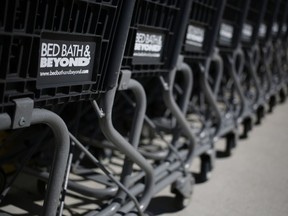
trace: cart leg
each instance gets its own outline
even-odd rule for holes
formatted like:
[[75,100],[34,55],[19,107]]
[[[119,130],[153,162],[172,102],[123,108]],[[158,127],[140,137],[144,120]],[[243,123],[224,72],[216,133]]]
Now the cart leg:
[[232,155],[232,152],[235,147],[236,149],[237,143],[237,138],[236,133],[232,132],[226,135],[226,148],[224,152],[225,156],[227,156],[227,157]]
[[276,97],[275,96],[271,96],[270,100],[269,101],[269,108],[268,112],[271,113],[273,112],[274,108],[276,105]]
[[279,92],[280,103],[284,103],[286,100],[287,94],[284,88],[281,88]]
[[257,117],[256,124],[256,125],[260,125],[262,121],[263,117],[264,119],[265,113],[265,109],[262,105],[261,108],[260,106],[256,112]]
[[200,172],[196,174],[194,174],[196,184],[197,183],[203,183],[207,181],[211,178],[211,173],[214,167],[215,156],[215,152],[214,149],[212,153],[212,151],[207,151],[209,152],[205,153],[200,156]]
[[251,131],[253,127],[253,123],[251,118],[246,118],[243,123],[243,134],[239,137],[242,139],[248,138],[248,135],[250,131]]
[[191,198],[193,193],[193,189],[195,182],[194,177],[190,174],[189,174],[182,178],[180,178],[171,185],[171,193],[175,194],[175,201],[176,206],[178,209],[182,209],[188,206],[191,200]]
[[[59,205],[64,178],[69,152],[69,137],[68,130],[63,120],[59,116],[52,112],[44,109],[33,109],[31,119],[31,125],[41,124],[45,124],[50,127],[53,132],[55,140],[55,148],[54,155],[52,163],[51,170],[47,187],[47,193],[44,202],[42,213],[41,215],[48,216],[55,216]],[[12,128],[12,122],[10,116],[7,114],[1,114],[0,116],[1,122],[0,126],[0,130],[3,130]]]

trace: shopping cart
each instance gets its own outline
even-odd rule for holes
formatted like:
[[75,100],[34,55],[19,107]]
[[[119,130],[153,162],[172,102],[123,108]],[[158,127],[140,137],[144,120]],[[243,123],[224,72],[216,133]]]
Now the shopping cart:
[[[256,123],[260,123],[265,114],[266,106],[265,95],[261,87],[261,83],[257,73],[257,71],[260,61],[260,49],[258,43],[258,36],[260,25],[262,22],[267,2],[265,1],[261,2],[250,1],[248,12],[242,31],[241,43],[245,54],[245,62],[244,69],[242,73],[240,78],[240,82],[242,87],[245,98],[248,102],[248,104],[251,113],[255,113]],[[244,122],[248,125],[245,127],[244,125],[244,131],[242,137],[247,138],[249,130],[254,121],[250,122],[248,118],[248,122]]]
[[[178,61],[181,44],[181,38],[183,38],[185,33],[185,29],[192,1],[163,1],[155,2],[142,0],[137,2],[130,28],[126,47],[122,64],[122,69],[121,80],[125,81],[127,76],[129,76],[141,83],[147,95],[147,109],[140,143],[135,143],[135,146],[143,156],[153,164],[155,179],[155,186],[152,194],[155,195],[164,188],[171,185],[172,192],[176,194],[176,200],[182,208],[191,197],[194,179],[188,171],[191,164],[195,142],[195,138],[183,114],[187,106],[187,100],[189,96],[189,90],[192,86],[192,81],[190,68]],[[175,101],[173,94],[173,85],[175,78],[176,72],[183,74],[187,78],[184,86],[186,94],[185,99],[180,101]],[[121,96],[126,102],[126,106],[125,110],[133,110],[135,101],[130,95],[125,93]],[[119,116],[118,112],[118,117],[124,124],[128,120],[127,116]],[[121,115],[125,112],[122,110]]]
[[[269,111],[271,112],[276,104],[277,100],[277,94],[276,87],[273,83],[273,79],[271,66],[273,59],[273,46],[272,39],[273,25],[276,21],[277,15],[279,8],[280,1],[271,1],[273,0],[267,2],[267,4],[262,22],[260,26],[258,35],[261,55],[260,62],[257,72],[260,79],[260,81],[262,88],[263,93],[264,91],[266,101],[269,107]],[[277,25],[274,25],[274,30],[277,30]]]
[[[138,214],[144,211],[149,203],[152,196],[173,183],[173,189],[177,195],[177,201],[183,203],[185,199],[190,198],[192,192],[193,180],[187,169],[191,162],[194,142],[194,138],[190,132],[184,117],[174,101],[169,88],[165,88],[165,92],[168,106],[175,114],[178,124],[184,128],[184,132],[188,139],[188,143],[179,143],[186,148],[182,153],[177,151],[175,144],[179,139],[167,142],[167,154],[163,157],[156,151],[147,151],[147,146],[151,148],[155,144],[151,142],[144,146],[146,140],[143,136],[143,119],[145,122],[144,127],[148,126],[157,133],[159,137],[163,138],[163,142],[168,141],[156,125],[154,115],[150,115],[151,104],[155,104],[151,98],[146,96],[143,88],[159,88],[159,76],[163,83],[174,81],[167,75],[173,76],[175,66],[181,46],[180,39],[184,34],[186,19],[191,2],[175,1],[165,1],[157,2],[138,0],[135,5],[130,27],[119,79],[116,76],[117,88],[112,88],[100,97],[100,103],[94,102],[93,106],[98,114],[100,128],[104,135],[108,138],[108,142],[97,135],[87,132],[91,122],[97,119],[91,115],[91,107],[84,115],[87,129],[80,128],[79,140],[86,140],[90,148],[97,145],[99,151],[104,151],[104,159],[108,160],[108,166],[116,164],[112,161],[117,160],[116,169],[123,170],[118,174],[126,190],[121,189],[115,191],[115,184],[111,188],[109,184],[107,190],[90,190],[90,196],[94,192],[94,197],[107,200],[108,206],[103,205],[98,209],[89,214],[111,215],[124,214],[138,210]],[[157,79],[158,85],[153,86],[151,82],[145,86],[145,79]],[[108,71],[118,71],[117,67],[108,66]],[[138,205],[132,198],[140,197]],[[85,190],[85,194],[89,194],[86,187],[80,190]],[[138,152],[145,156],[146,160],[141,156]],[[155,167],[152,171],[150,163]],[[141,133],[143,137],[139,143]],[[114,145],[118,142],[118,148]],[[73,185],[69,182],[72,187],[77,190]],[[146,113],[146,103],[148,104]],[[181,130],[177,128],[177,133]],[[121,150],[119,154],[119,144]]]
[[[239,78],[243,71],[244,63],[244,54],[242,50],[240,42],[243,25],[248,11],[249,1],[229,1],[226,2],[222,18],[220,22],[219,34],[218,35],[217,45],[219,48],[220,54],[223,59],[223,63],[224,68],[218,95],[218,102],[224,110],[225,119],[223,123],[227,129],[223,130],[233,131],[227,135],[227,143],[225,153],[226,155],[230,155],[232,150],[236,145],[238,134],[238,123],[242,123],[244,120],[248,123],[250,122],[251,115],[249,107],[244,95],[242,87]],[[249,124],[244,124],[245,127],[251,126]]]
[[[250,100],[250,105],[254,111],[256,115],[256,123],[260,124],[263,117],[264,117],[266,109],[266,101],[265,96],[257,71],[260,61],[260,50],[258,42],[259,29],[263,19],[264,15],[266,9],[267,1],[258,2],[254,1],[250,1],[248,12],[242,31],[242,45],[245,55],[245,61],[244,72],[246,72],[245,76],[243,76],[241,84],[245,87],[246,98]],[[244,136],[246,136],[249,131],[244,131]]]
[[276,87],[278,96],[279,96],[280,102],[284,102],[286,100],[287,94],[286,74],[285,69],[285,61],[286,63],[285,54],[286,50],[284,40],[285,42],[285,34],[287,30],[286,22],[288,14],[288,4],[286,1],[282,1],[280,0],[279,3],[279,7],[277,15],[272,27],[272,42],[274,51],[273,54],[272,67],[271,65],[272,76],[273,82]]
[[[186,116],[197,138],[197,144],[195,148],[194,156],[199,157],[201,162],[200,171],[196,176],[196,181],[203,182],[209,178],[209,174],[212,170],[214,166],[215,151],[214,144],[218,136],[223,136],[230,131],[224,132],[223,121],[225,115],[220,110],[217,103],[217,97],[222,74],[222,60],[215,49],[215,44],[219,27],[220,20],[222,16],[225,3],[225,1],[193,1],[188,24],[186,27],[186,36],[184,39],[182,47],[182,53],[184,60],[191,68],[193,72],[193,77],[194,85],[192,91],[192,95],[189,101],[189,105]],[[181,78],[175,87],[181,95],[182,89]]]
[[[69,133],[65,124],[59,116],[48,110],[53,110],[62,116],[63,107],[69,104],[95,100],[101,94],[115,87],[121,62],[123,50],[127,37],[127,28],[130,22],[133,9],[134,1],[127,2],[119,1],[74,1],[70,2],[61,0],[53,1],[20,1],[1,1],[0,30],[0,70],[1,130],[27,128],[31,125],[40,124],[46,124],[53,132],[54,138],[51,143],[51,137],[45,128],[31,129],[37,142],[22,152],[21,163],[12,178],[6,184],[2,193],[1,201],[21,171],[25,172],[47,182],[46,196],[44,203],[43,215],[51,215],[62,214],[66,189],[70,166],[73,154],[69,154],[70,138],[72,143],[85,152],[85,148]],[[39,169],[24,167],[24,162],[28,162],[33,155],[33,162],[35,167],[35,151],[44,145],[43,140],[50,136],[50,143],[56,144],[52,164],[45,163],[45,170],[51,170],[50,174]],[[3,166],[13,160],[9,156],[15,154],[12,148],[12,154],[9,152],[4,154],[1,161]],[[26,142],[27,136],[20,141]],[[86,152],[93,161],[93,156]],[[137,156],[137,150],[132,158]],[[48,153],[42,150],[41,154]],[[74,119],[73,114],[69,118]]]

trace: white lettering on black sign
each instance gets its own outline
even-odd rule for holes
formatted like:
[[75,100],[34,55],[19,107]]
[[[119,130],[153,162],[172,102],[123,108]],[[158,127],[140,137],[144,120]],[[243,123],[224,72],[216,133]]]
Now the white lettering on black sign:
[[246,22],[243,26],[242,31],[242,36],[243,40],[250,41],[251,38],[253,33],[253,29],[252,25],[251,25],[247,23]]
[[266,24],[262,23],[260,26],[259,31],[259,36],[263,38],[264,37],[265,37],[267,31],[267,27]]
[[272,30],[273,34],[277,34],[279,30],[279,26],[278,23],[273,23]]
[[64,67],[80,67],[89,65],[91,57],[90,56],[90,50],[89,52],[90,46],[88,45],[82,45],[72,44],[68,45],[64,44],[60,45],[55,43],[42,43],[41,46],[41,53],[40,68]]
[[287,26],[288,25],[284,24],[282,26],[282,32],[284,35],[287,31]]
[[204,40],[205,34],[205,29],[197,26],[191,25],[189,25],[187,29],[186,38],[185,44],[195,46],[201,48],[202,48]]
[[69,39],[63,40],[45,39],[40,40],[39,63],[39,69],[37,83],[37,87],[53,87],[85,83],[86,82],[91,82],[94,63],[96,43],[92,41],[82,42],[87,40],[83,39],[80,41],[69,41]]
[[162,51],[163,43],[164,36],[161,34],[144,32],[138,31],[136,35],[136,38],[134,47],[134,51],[133,56],[136,57],[145,57],[160,58],[161,56]]
[[232,41],[234,30],[233,26],[225,23],[222,23],[220,27],[220,41],[223,43],[231,43]]

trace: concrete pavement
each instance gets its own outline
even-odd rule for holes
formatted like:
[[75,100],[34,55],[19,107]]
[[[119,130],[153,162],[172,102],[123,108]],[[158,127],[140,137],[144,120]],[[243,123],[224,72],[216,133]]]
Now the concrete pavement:
[[288,216],[288,102],[283,105],[278,105],[272,114],[268,114],[260,126],[255,126],[248,139],[244,140],[240,140],[237,148],[231,157],[216,160],[216,167],[213,173],[211,180],[205,183],[196,185],[191,203],[188,207],[181,211],[176,210],[173,196],[167,190],[153,200],[150,209],[157,215],[190,216],[274,216]]

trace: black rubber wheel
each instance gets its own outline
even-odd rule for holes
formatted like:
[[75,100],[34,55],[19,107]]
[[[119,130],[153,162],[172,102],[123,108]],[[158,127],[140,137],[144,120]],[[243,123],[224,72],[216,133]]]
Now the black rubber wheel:
[[276,99],[274,96],[270,98],[272,99],[269,100],[269,108],[268,112],[271,113],[273,112],[274,108],[276,105]]
[[211,160],[208,155],[203,155],[205,156],[201,156],[201,162],[200,173],[194,174],[196,184],[197,183],[203,183],[209,180],[211,176],[212,167],[212,163]]
[[243,134],[239,137],[242,139],[244,139],[248,138],[249,133],[252,129],[253,125],[252,127],[252,120],[250,119],[246,119],[245,121],[244,119],[243,125],[243,129],[244,127]]
[[258,109],[256,115],[257,113],[257,116],[256,125],[260,125],[262,122],[263,117],[264,119],[265,113],[264,108],[262,107]]
[[235,149],[237,145],[237,143],[236,134],[233,132],[230,133],[225,136],[226,141],[226,145],[224,150],[222,151],[217,151],[216,153],[216,157],[219,158],[226,158],[231,156],[233,151],[233,149]]
[[189,173],[189,174],[178,179],[171,185],[171,193],[175,194],[175,208],[176,206],[177,210],[181,210],[187,207],[189,204],[190,203],[193,192],[193,188],[195,183],[195,179],[191,173]]
[[226,148],[224,153],[226,156],[227,157],[231,156],[232,154],[233,149],[235,149],[237,145],[236,136],[234,133],[229,133],[231,134],[226,135]]
[[184,209],[184,208],[188,207],[191,202],[192,198],[192,196],[187,198],[183,196],[183,195],[179,193],[175,193],[175,204],[177,209],[180,210]]
[[250,117],[247,121],[247,129],[249,132],[253,130],[253,121]]
[[284,103],[286,100],[286,95],[284,90],[282,88],[279,93],[280,101],[280,103]]
[[246,124],[244,122],[243,127],[243,133],[240,137],[240,139],[247,139],[248,138],[249,130]]

